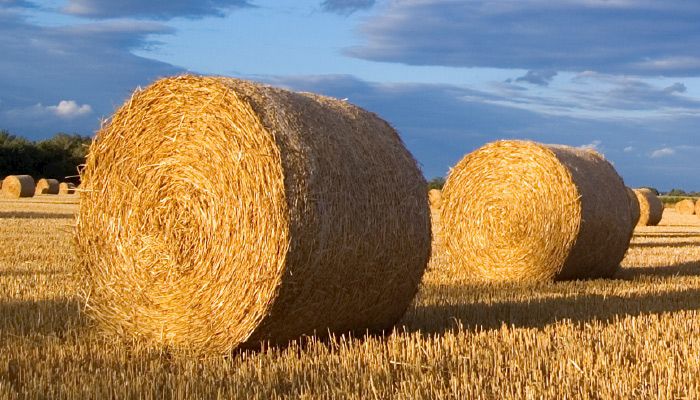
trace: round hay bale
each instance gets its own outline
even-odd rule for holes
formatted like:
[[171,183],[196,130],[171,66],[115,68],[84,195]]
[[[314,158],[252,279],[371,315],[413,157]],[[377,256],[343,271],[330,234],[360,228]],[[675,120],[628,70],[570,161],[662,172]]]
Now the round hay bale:
[[76,187],[73,183],[67,182],[61,182],[59,186],[59,194],[65,195],[70,194],[74,194],[75,192]]
[[96,135],[82,174],[82,190],[75,243],[86,281],[86,303],[93,317],[112,332],[140,337],[148,343],[206,353],[225,353],[240,347],[258,347],[262,341],[282,345],[303,335],[387,330],[400,319],[416,292],[431,253],[430,215],[425,192],[426,183],[415,161],[393,129],[382,119],[346,102],[307,93],[296,93],[231,78],[186,76],[163,79],[134,94]]
[[639,202],[635,193],[633,189],[626,187],[626,189],[630,206],[631,224],[631,228],[633,231],[639,221],[640,215],[640,207]]
[[48,179],[42,178],[37,182],[36,187],[35,195],[54,194],[59,194],[59,182],[55,179]]
[[695,214],[695,202],[691,199],[683,199],[675,204],[675,208],[678,213],[684,215],[691,215]]
[[428,193],[429,203],[432,208],[440,209],[441,205],[442,198],[442,194],[441,190],[437,189],[431,189]]
[[513,281],[524,282],[609,277],[617,271],[631,240],[631,213],[624,183],[610,163],[596,152],[563,146],[538,144],[533,142],[508,140],[490,143],[463,158],[451,171],[443,190],[442,220],[452,222],[441,227],[448,258],[455,268],[479,279],[490,281]]
[[695,215],[700,216],[700,200],[699,200],[695,202]]
[[657,226],[662,217],[664,208],[663,204],[654,192],[646,188],[634,190],[638,200],[640,208],[640,217],[638,222],[638,226]]
[[3,196],[12,198],[31,197],[35,194],[35,183],[33,178],[28,175],[10,175],[5,178],[2,183],[2,190]]

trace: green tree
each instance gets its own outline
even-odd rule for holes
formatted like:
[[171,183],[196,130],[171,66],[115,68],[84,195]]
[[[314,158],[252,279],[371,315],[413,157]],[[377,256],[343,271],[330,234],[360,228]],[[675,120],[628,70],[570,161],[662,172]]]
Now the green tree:
[[27,174],[37,178],[43,177],[63,180],[67,177],[77,175],[77,167],[85,162],[85,158],[91,141],[90,137],[73,134],[59,133],[48,139],[36,142],[31,141],[12,134],[6,130],[0,130],[0,179],[5,176],[13,174]]
[[428,181],[428,190],[435,189],[443,190],[442,189],[445,183],[445,179],[442,177],[436,177]]

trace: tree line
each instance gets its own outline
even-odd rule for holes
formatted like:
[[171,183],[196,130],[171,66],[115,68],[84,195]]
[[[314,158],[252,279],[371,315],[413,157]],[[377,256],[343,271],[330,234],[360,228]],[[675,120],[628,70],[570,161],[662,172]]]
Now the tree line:
[[36,179],[41,178],[51,178],[63,181],[70,181],[77,182],[77,178],[66,178],[78,175],[78,166],[84,163],[92,139],[88,136],[83,136],[76,134],[59,133],[48,139],[37,141],[31,141],[20,136],[14,135],[6,130],[0,130],[0,179],[8,175],[15,175],[19,174],[30,175]]

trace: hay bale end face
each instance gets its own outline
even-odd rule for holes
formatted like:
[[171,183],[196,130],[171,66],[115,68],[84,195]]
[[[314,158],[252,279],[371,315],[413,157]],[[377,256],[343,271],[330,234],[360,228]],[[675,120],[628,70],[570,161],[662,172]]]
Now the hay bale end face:
[[416,293],[431,252],[430,215],[425,193],[426,181],[396,132],[377,116],[340,100],[309,94],[296,93],[231,78],[182,76],[160,80],[132,96],[102,129],[91,146],[82,177],[82,188],[76,235],[78,257],[84,270],[90,314],[110,331],[140,337],[148,343],[207,353],[224,353],[239,347],[257,347],[262,342],[285,344],[301,335],[388,330],[398,321]]
[[693,200],[689,199],[683,199],[675,204],[675,208],[678,213],[684,215],[691,215],[695,214],[695,203]]
[[428,195],[429,203],[431,207],[437,209],[441,208],[442,198],[442,194],[441,190],[437,189],[433,189],[429,190]]
[[634,190],[638,200],[640,208],[640,216],[637,226],[657,226],[663,215],[664,206],[660,199],[656,195],[655,193],[648,189],[644,188]]
[[443,191],[442,221],[452,221],[442,227],[448,257],[453,268],[486,281],[518,281],[523,282],[608,277],[614,275],[629,245],[631,234],[631,211],[624,183],[611,165],[596,152],[561,146],[545,145],[524,141],[498,141],[487,145],[466,156],[451,170]]
[[59,191],[58,193],[62,195],[73,194],[75,193],[76,186],[72,183],[68,182],[61,182],[59,186]]
[[17,198],[34,196],[35,190],[35,183],[33,178],[28,175],[10,175],[5,178],[2,183],[2,192],[4,197]]
[[59,184],[58,180],[54,179],[48,179],[42,178],[37,182],[36,187],[35,195],[45,195],[49,194],[54,195],[59,193]]
[[629,201],[630,206],[631,224],[631,229],[634,230],[638,223],[640,216],[640,205],[636,195],[633,189],[627,187],[626,189]]

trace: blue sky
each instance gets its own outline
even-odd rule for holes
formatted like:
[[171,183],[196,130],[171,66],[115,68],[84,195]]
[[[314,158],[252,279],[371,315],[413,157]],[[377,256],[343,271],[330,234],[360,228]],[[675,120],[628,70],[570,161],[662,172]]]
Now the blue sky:
[[313,0],[291,1],[254,0],[152,1],[128,0],[0,0],[0,127],[36,140],[63,131],[92,134],[137,86],[145,86],[158,77],[186,72],[235,76],[343,98],[376,113],[394,125],[421,164],[426,177],[442,176],[465,154],[495,139],[516,138],[596,148],[612,161],[628,185],[700,190],[700,174],[696,173],[700,147],[700,2],[687,0],[669,2],[646,0],[462,0]]

